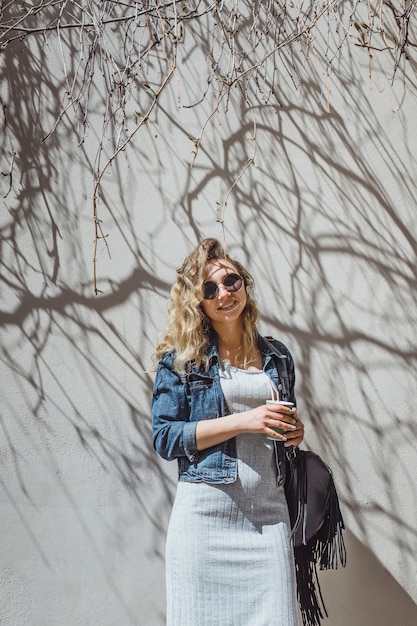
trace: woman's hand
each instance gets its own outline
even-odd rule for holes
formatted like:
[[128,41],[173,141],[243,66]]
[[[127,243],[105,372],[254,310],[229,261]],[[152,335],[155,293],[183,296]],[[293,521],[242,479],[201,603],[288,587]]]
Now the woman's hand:
[[[284,441],[286,446],[298,446],[304,438],[304,426],[298,416],[296,407],[288,408],[278,403],[274,404],[262,405],[254,409],[234,415],[240,417],[242,422],[247,427],[243,428],[246,432],[261,433],[274,437],[278,441]],[[281,435],[271,428],[278,428],[284,431]]]

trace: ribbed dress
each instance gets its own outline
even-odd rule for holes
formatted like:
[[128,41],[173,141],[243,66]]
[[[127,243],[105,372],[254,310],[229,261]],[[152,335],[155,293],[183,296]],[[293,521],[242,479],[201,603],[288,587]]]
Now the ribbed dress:
[[[167,602],[167,626],[299,626],[296,598],[294,566],[288,512],[283,488],[277,486],[275,465],[273,459],[273,443],[264,435],[245,434],[237,436],[238,477],[235,483],[224,485],[203,483],[179,482],[168,529],[166,548]],[[222,362],[220,372],[222,389],[230,412],[239,412],[260,406],[271,395],[269,378],[263,371],[241,370]]]

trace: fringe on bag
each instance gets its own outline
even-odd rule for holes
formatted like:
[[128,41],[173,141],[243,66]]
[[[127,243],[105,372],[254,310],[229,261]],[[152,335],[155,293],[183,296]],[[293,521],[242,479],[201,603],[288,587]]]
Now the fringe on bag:
[[298,599],[304,626],[321,626],[321,619],[328,616],[320,586],[317,567],[321,570],[336,569],[339,565],[346,566],[346,550],[343,536],[344,524],[339,504],[338,496],[330,469],[319,456],[311,452],[296,449],[292,457],[288,456],[286,491],[292,527],[292,537],[294,552]]

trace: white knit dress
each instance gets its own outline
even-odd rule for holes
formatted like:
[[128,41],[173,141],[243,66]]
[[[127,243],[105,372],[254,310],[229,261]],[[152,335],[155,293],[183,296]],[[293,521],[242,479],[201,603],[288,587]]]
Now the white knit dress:
[[[299,626],[296,598],[294,566],[288,512],[283,488],[277,486],[275,465],[273,461],[273,443],[263,435],[248,434],[237,436],[238,478],[235,483],[224,485],[201,483],[179,482],[168,531],[166,549],[167,596],[167,626]],[[223,364],[220,371],[222,388],[230,412],[237,412],[257,407],[270,397],[269,377],[262,371],[245,371]]]

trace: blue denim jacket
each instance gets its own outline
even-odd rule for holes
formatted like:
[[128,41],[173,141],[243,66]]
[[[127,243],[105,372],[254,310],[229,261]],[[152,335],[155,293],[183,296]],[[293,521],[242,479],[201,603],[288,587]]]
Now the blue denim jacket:
[[[179,480],[191,482],[228,483],[234,482],[237,477],[236,437],[202,451],[196,447],[196,426],[198,421],[205,419],[212,419],[229,414],[221,388],[219,375],[217,342],[213,341],[209,356],[209,368],[206,372],[204,367],[192,368],[186,374],[178,374],[173,368],[174,352],[167,353],[159,360],[154,386],[152,408],[153,443],[156,450],[164,459],[171,460],[176,458],[178,462]],[[265,338],[259,335],[258,344],[263,360],[263,369],[279,389],[281,399],[295,402],[294,391],[295,374],[292,356],[284,344],[271,338]],[[275,442],[279,485],[284,481],[284,460],[285,450],[282,442]]]

